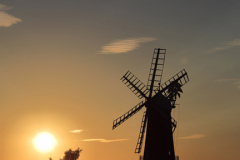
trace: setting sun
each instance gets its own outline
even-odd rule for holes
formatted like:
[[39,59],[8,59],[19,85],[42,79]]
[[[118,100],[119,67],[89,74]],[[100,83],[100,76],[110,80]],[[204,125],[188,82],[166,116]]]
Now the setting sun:
[[41,152],[44,153],[49,152],[54,149],[54,146],[55,148],[57,142],[54,136],[49,133],[45,132],[41,132],[43,133],[39,133],[33,140],[33,143],[36,149]]

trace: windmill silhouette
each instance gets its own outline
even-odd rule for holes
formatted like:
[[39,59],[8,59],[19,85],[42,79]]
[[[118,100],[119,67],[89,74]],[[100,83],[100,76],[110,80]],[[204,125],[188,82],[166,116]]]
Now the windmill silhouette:
[[[175,160],[175,156],[173,140],[173,133],[176,127],[177,122],[171,117],[171,111],[175,106],[175,102],[177,98],[181,96],[179,92],[183,93],[181,87],[186,84],[189,80],[187,73],[184,69],[171,78],[167,81],[161,85],[161,80],[164,66],[166,50],[158,48],[154,50],[147,86],[143,84],[140,80],[129,71],[121,78],[122,82],[125,83],[130,90],[141,99],[141,98],[145,98],[145,101],[142,101],[134,107],[120,117],[113,121],[113,129],[114,129],[143,108],[145,105],[146,109],[143,115],[139,136],[136,147],[135,153],[140,153],[142,148],[142,144],[144,139],[144,135],[146,135],[145,142],[145,146],[143,160]],[[141,160],[143,158],[140,156]]]

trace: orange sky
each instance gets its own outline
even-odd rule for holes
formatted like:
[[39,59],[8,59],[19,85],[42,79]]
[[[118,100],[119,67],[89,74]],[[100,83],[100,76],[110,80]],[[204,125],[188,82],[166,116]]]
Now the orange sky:
[[[139,155],[134,153],[144,109],[129,119],[116,129],[112,131],[112,121],[120,116],[141,101],[119,80],[129,70],[137,77],[146,84],[154,48],[163,48],[167,50],[162,82],[166,81],[181,70],[185,68],[188,73],[190,80],[183,88],[183,93],[178,101],[180,105],[171,113],[178,123],[174,136],[175,149],[181,160],[223,160],[236,159],[240,157],[239,119],[240,71],[239,54],[240,44],[239,1],[217,2],[202,1],[198,2],[162,2],[153,0],[148,2],[142,1],[90,1],[35,1],[25,0],[20,3],[16,0],[10,1],[3,0],[0,5],[0,96],[0,125],[1,129],[0,138],[0,154],[2,160],[46,160],[51,157],[55,160],[63,157],[63,153],[70,148],[74,150],[80,147],[83,151],[79,159],[88,160],[139,160]],[[48,153],[41,153],[34,148],[32,141],[37,134],[46,131],[54,135],[58,143],[54,150]]]

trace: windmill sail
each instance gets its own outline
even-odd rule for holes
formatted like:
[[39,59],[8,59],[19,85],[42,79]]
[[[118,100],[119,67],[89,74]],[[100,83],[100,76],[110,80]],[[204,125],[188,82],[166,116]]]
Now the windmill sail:
[[143,97],[147,98],[147,96],[146,96],[149,91],[146,86],[147,85],[145,85],[134,75],[129,71],[119,80],[122,80],[123,84],[124,82],[130,90],[141,99]]
[[160,87],[163,71],[165,59],[166,49],[154,49],[154,51],[152,61],[151,63],[149,75],[148,80],[147,87],[150,91],[151,85],[153,85],[152,91],[153,90],[155,90]]
[[140,129],[139,137],[137,143],[135,151],[135,153],[140,153],[142,148],[142,145],[144,137],[146,126],[147,119],[146,110],[143,115],[142,121]]
[[175,83],[180,83],[181,85],[182,86],[186,84],[189,80],[187,73],[184,68],[183,70],[178,73],[171,78],[160,86],[161,87],[154,90],[154,91],[156,94],[159,93],[157,94],[161,93],[166,97],[168,97],[169,93],[168,94],[167,90],[169,87],[170,86]]
[[145,104],[145,102],[141,101],[143,102],[141,102],[127,112],[115,120],[113,121],[113,125],[112,129],[115,129],[117,127],[133,115],[142,109]]

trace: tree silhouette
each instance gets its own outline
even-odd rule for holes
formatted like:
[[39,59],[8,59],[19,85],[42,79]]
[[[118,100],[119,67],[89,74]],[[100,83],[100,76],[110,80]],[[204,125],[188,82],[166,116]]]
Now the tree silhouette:
[[[70,149],[68,150],[64,153],[66,155],[63,157],[64,158],[59,160],[77,160],[79,158],[80,154],[80,152],[83,150],[81,149],[78,148],[78,149],[74,151]],[[49,159],[50,160],[52,160],[51,156]]]
[[64,153],[66,154],[65,155],[62,160],[77,160],[79,158],[80,154],[80,152],[83,150],[78,148],[77,150],[73,151],[70,149]]

